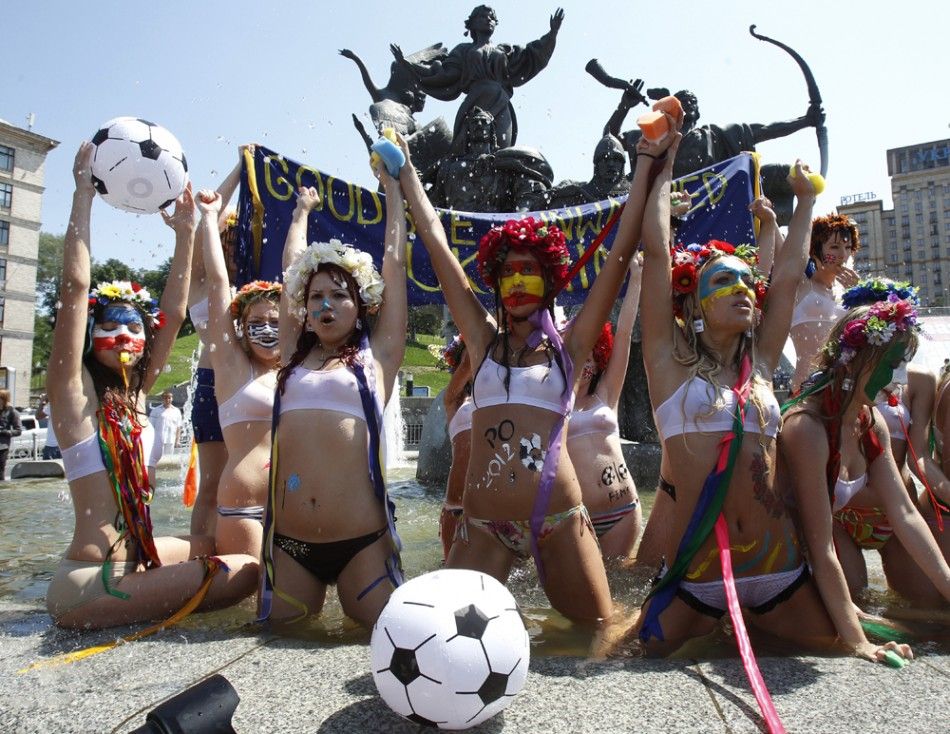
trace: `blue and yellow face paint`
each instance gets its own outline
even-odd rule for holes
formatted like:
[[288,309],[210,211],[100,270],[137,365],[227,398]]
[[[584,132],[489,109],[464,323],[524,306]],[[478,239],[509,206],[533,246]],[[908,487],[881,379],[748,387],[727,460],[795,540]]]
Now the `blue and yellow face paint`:
[[530,304],[541,304],[545,290],[545,285],[538,263],[532,260],[509,261],[504,264],[502,274],[499,280],[499,289],[502,301],[506,308]]
[[714,300],[735,294],[747,295],[754,306],[756,300],[755,293],[750,283],[752,276],[751,270],[742,262],[734,258],[721,258],[704,270],[700,277],[698,292],[702,311],[706,312]]

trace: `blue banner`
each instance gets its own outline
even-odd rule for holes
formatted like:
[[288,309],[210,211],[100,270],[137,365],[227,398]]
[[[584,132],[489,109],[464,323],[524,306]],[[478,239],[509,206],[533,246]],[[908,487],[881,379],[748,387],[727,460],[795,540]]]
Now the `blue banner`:
[[[382,256],[385,222],[385,197],[376,191],[362,187],[287,158],[260,146],[245,157],[238,208],[237,286],[255,279],[282,280],[281,256],[299,186],[315,186],[322,201],[309,219],[308,241],[324,241],[335,238],[371,254],[379,267]],[[677,240],[685,244],[717,239],[735,244],[754,243],[753,223],[748,207],[758,186],[758,167],[756,155],[745,153],[675,181],[674,188],[687,191],[692,197],[692,207],[678,233]],[[475,258],[478,241],[493,224],[529,215],[525,213],[472,213],[438,209],[450,246],[465,269],[477,295],[488,295],[476,271]],[[584,253],[625,197],[561,209],[529,213],[536,218],[557,224],[564,232],[574,261]],[[411,216],[408,222],[408,293],[411,306],[443,302],[441,290],[421,241],[416,239]],[[609,232],[601,247],[557,299],[562,305],[581,302],[602,265],[615,235]]]

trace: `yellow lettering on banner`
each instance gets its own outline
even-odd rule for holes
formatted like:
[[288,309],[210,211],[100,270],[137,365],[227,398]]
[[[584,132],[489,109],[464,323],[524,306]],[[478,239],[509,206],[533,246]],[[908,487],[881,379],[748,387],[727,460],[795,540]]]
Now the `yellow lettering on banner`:
[[[283,158],[265,157],[264,162],[264,172],[265,186],[272,197],[281,201],[286,201],[290,199],[293,194],[293,189],[287,179],[282,176],[278,176],[275,182],[272,178],[272,163],[280,166],[285,174],[289,174],[289,168],[286,162]],[[285,186],[286,190],[282,192],[278,192],[275,188],[275,183]]]
[[417,279],[413,267],[413,252],[414,240],[408,240],[406,244],[407,262],[407,277],[410,282],[414,283],[417,287],[426,292],[440,292],[441,288],[437,281],[435,285],[424,283]]
[[[302,186],[308,187],[312,185],[317,191],[319,198],[319,202],[313,211],[322,211],[324,207],[325,199],[324,183],[319,172],[308,166],[302,165],[298,167],[295,178],[298,190]],[[312,174],[312,182],[304,180],[305,174]]]
[[578,240],[584,240],[589,230],[595,237],[602,230],[604,223],[603,211],[599,202],[595,202],[594,205],[597,215],[596,217],[584,218],[579,217],[577,222],[575,234]]
[[[377,192],[370,189],[359,187],[358,205],[357,212],[357,223],[361,225],[372,225],[382,221],[383,209],[381,200]],[[364,213],[364,196],[368,194],[375,207],[375,213],[371,219],[367,219]]]
[[336,207],[335,198],[333,188],[333,182],[339,180],[331,176],[327,178],[326,187],[326,198],[329,210],[337,220],[347,222],[351,221],[354,217],[356,209],[356,199],[352,184],[348,182],[340,180],[347,187],[348,209],[345,215],[340,213]]
[[[711,172],[707,172],[703,174],[703,184],[708,194],[708,205],[714,205],[722,199],[725,193],[728,183],[726,177],[719,173]],[[717,180],[721,182],[717,189],[711,183]]]
[[450,243],[458,245],[474,245],[477,243],[472,239],[464,239],[460,234],[461,230],[472,230],[472,221],[460,219],[453,213],[450,219]]

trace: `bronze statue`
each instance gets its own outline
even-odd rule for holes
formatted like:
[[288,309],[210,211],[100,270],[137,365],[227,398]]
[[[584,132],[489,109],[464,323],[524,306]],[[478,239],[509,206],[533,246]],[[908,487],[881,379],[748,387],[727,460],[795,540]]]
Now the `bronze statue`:
[[392,44],[391,49],[397,62],[411,72],[423,91],[440,100],[451,101],[465,94],[455,120],[454,135],[460,135],[468,112],[477,106],[493,115],[499,147],[514,145],[517,138],[517,121],[511,102],[514,87],[523,85],[545,68],[553,53],[564,13],[559,7],[551,17],[549,33],[523,47],[507,44],[494,44],[491,39],[498,22],[496,12],[490,6],[478,5],[465,22],[466,35],[471,34],[472,41],[458,45],[449,53],[433,59],[417,60],[404,56],[398,45]]
[[456,136],[453,147],[453,154],[443,160],[439,165],[435,184],[428,196],[435,206],[474,212],[486,212],[499,211],[503,195],[503,189],[501,177],[495,167],[495,154],[498,149],[494,117],[488,112],[478,107],[473,107],[463,121],[463,128]]
[[553,181],[553,170],[545,157],[538,149],[527,146],[519,145],[498,150],[495,156],[495,169],[504,177],[503,196],[501,203],[501,210],[510,212],[523,211],[535,211],[547,207],[545,195],[551,188]]
[[598,143],[594,152],[594,169],[592,179],[587,182],[565,181],[560,183],[546,195],[544,208],[559,208],[604,200],[610,197],[622,196],[628,192],[629,182],[624,175],[625,159],[623,144],[613,135],[607,134]]

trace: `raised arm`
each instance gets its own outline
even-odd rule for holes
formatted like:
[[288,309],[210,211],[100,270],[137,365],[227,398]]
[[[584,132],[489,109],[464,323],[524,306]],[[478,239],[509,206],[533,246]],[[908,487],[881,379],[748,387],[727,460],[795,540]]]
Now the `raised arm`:
[[758,257],[758,268],[766,276],[770,275],[775,258],[777,241],[780,235],[777,223],[777,219],[770,200],[764,196],[759,196],[751,203],[749,208],[753,215],[758,220],[759,226],[757,241]]
[[750,125],[753,135],[753,139],[756,144],[777,138],[784,137],[807,127],[821,125],[824,121],[825,117],[823,109],[818,105],[811,105],[804,116],[791,120],[765,124],[754,124]]
[[382,370],[385,388],[384,402],[391,392],[404,355],[408,321],[406,258],[406,217],[405,206],[399,181],[391,177],[380,162],[375,171],[382,184],[386,199],[386,229],[381,273],[385,286],[383,300],[372,338],[373,353]]
[[870,430],[875,430],[883,449],[882,454],[870,464],[868,475],[869,484],[877,489],[882,500],[887,518],[904,547],[946,600],[950,601],[950,569],[928,527],[905,488],[890,449],[890,438],[881,416],[877,413],[875,423]]
[[494,320],[475,295],[463,268],[449,247],[444,228],[429,200],[411,162],[408,146],[402,136],[398,136],[399,143],[406,157],[406,163],[400,171],[400,183],[414,221],[416,230],[426,249],[443,292],[446,303],[468,349],[474,352],[473,359],[480,360],[495,333]]
[[805,539],[813,575],[823,603],[834,625],[840,641],[861,656],[871,660],[883,660],[883,650],[867,640],[851,601],[846,579],[833,545],[832,513],[827,491],[827,481],[824,471],[829,455],[826,433],[820,421],[804,413],[799,412],[786,417],[779,440],[779,447],[784,465],[788,467],[797,506],[801,533]]
[[[235,360],[244,361],[246,357],[235,333],[233,320],[230,314],[231,295],[226,266],[217,223],[222,201],[221,195],[215,191],[203,190],[198,195],[197,204],[201,214],[197,237],[202,243],[203,252],[199,255],[204,259],[209,307],[209,315],[207,331],[207,341],[210,346],[210,355],[215,371],[223,373],[232,371]],[[245,371],[241,369],[240,374],[243,379]]]
[[796,198],[796,204],[788,229],[788,235],[776,257],[772,270],[772,276],[765,304],[762,322],[757,330],[757,347],[759,358],[765,362],[770,374],[775,369],[789,334],[796,293],[807,261],[812,223],[812,213],[816,196],[814,188],[801,161],[795,161],[796,175],[788,179]]
[[175,248],[167,280],[162,295],[160,306],[165,315],[166,323],[157,333],[151,347],[150,370],[145,376],[142,389],[147,395],[158,378],[168,358],[185,318],[189,289],[196,224],[195,219],[195,205],[190,182],[182,194],[177,198],[173,215],[161,212],[164,222],[175,231]]
[[613,351],[606,367],[597,385],[597,392],[605,404],[616,411],[622,391],[629,360],[629,354],[633,331],[638,311],[641,287],[642,259],[638,254],[631,259],[627,289],[621,305],[614,337]]
[[[315,187],[299,187],[297,201],[286,237],[282,260],[282,268],[284,272],[300,257],[307,247],[307,232],[309,213],[321,202]],[[294,353],[303,323],[294,312],[299,305],[291,302],[287,289],[283,289],[280,302],[279,335],[281,362],[285,365]]]
[[47,374],[47,387],[51,402],[55,403],[58,421],[78,420],[78,413],[72,417],[66,411],[79,410],[75,397],[81,389],[83,351],[86,333],[91,260],[90,249],[90,216],[95,190],[91,182],[90,167],[94,146],[86,141],[80,147],[75,157],[73,169],[75,188],[69,222],[64,240],[63,265],[58,307]]
[[[629,194],[611,250],[575,320],[574,325],[567,339],[567,345],[575,364],[585,358],[593,347],[618,293],[632,258],[640,242],[645,208],[656,207],[660,198],[666,201],[667,231],[669,226],[669,184],[675,153],[682,136],[678,131],[655,144],[642,138],[637,147],[639,157],[646,157],[650,164],[665,157],[666,161],[651,190],[651,166],[637,166],[634,172]],[[675,121],[667,114],[670,129],[676,129]],[[661,179],[666,181],[665,187],[657,188]]]
[[340,55],[351,60],[357,65],[364,85],[367,91],[370,95],[374,103],[380,102],[383,98],[379,90],[373,82],[367,68],[361,58],[354,52],[348,49],[343,49],[339,51]]

